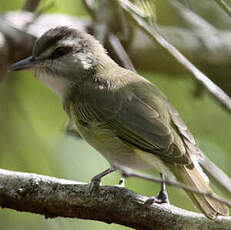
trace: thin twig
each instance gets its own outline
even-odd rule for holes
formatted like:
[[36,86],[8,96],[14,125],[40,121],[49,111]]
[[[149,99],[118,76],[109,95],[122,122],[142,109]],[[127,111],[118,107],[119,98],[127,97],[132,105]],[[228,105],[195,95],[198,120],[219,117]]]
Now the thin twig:
[[124,67],[134,72],[136,72],[135,68],[132,63],[124,48],[121,43],[117,36],[111,33],[108,38],[110,43],[111,43],[113,49],[116,53],[116,54],[120,60],[123,64]]
[[93,20],[94,21],[96,17],[96,7],[94,2],[92,1],[94,0],[83,0],[84,5],[89,14]]
[[231,9],[225,1],[226,0],[213,0],[229,15],[230,17],[231,15]]
[[172,0],[174,1],[170,1],[171,6],[177,11],[177,14],[184,23],[185,24],[190,25],[190,29],[191,29],[194,31],[198,31],[199,34],[202,31],[206,31],[206,32],[211,34],[218,33],[218,31],[216,27],[211,24],[199,15],[195,13],[191,10],[190,9],[185,7],[179,0]]
[[206,174],[209,178],[211,182],[213,182],[216,186],[222,193],[226,194],[227,197],[231,198],[231,179],[220,169],[208,158],[204,155],[203,158],[199,162]]
[[131,16],[137,25],[155,41],[157,42],[164,48],[173,56],[175,57],[178,62],[179,62],[194,75],[195,79],[201,83],[208,91],[224,108],[230,112],[231,112],[231,98],[220,88],[215,84],[204,74],[196,67],[180,52],[172,45],[168,42],[166,40],[160,33],[156,25],[153,24],[151,25],[145,21],[142,14],[137,9],[137,7],[127,0],[120,0],[121,5],[124,10]]
[[30,12],[34,12],[37,8],[41,0],[26,0],[22,8],[22,10],[28,11]]
[[51,2],[44,6],[39,9],[38,9],[34,12],[32,20],[30,21],[26,24],[25,23],[24,30],[25,30],[36,21],[38,17],[42,15],[42,13],[43,13],[48,10],[52,8],[54,5],[54,1]]

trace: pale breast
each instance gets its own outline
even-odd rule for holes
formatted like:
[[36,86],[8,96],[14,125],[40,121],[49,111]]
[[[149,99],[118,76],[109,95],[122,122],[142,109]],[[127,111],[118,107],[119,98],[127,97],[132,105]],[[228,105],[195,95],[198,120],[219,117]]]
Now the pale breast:
[[62,98],[64,98],[67,93],[68,89],[70,89],[70,81],[67,81],[69,80],[62,77],[54,75],[47,74],[45,71],[41,71],[39,70],[35,72],[36,78],[42,82],[44,84],[50,88],[57,94]]
[[114,167],[124,172],[130,172],[132,171],[150,173],[151,176],[154,172],[159,173],[159,172],[163,173],[169,177],[173,178],[172,174],[168,168],[161,159],[153,154],[145,152],[127,144],[122,141],[112,130],[108,129],[104,129],[95,123],[84,124],[82,121],[77,121],[78,130],[82,133],[81,134],[86,141],[106,158],[109,163]]

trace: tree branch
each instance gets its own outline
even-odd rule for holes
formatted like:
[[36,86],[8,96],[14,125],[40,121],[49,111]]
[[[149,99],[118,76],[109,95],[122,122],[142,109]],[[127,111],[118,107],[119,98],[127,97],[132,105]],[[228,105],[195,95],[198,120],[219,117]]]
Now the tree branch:
[[227,3],[223,0],[213,0],[229,15],[230,17],[231,15],[231,9]]
[[111,43],[113,49],[117,55],[119,59],[123,64],[123,66],[127,69],[132,70],[130,71],[136,72],[136,70],[134,66],[121,43],[117,36],[111,33],[108,38],[110,43]]
[[159,229],[164,230],[195,229],[206,229],[215,230],[220,229],[227,230],[231,228],[231,217],[219,217],[215,220],[209,220],[201,214],[191,212],[166,204],[161,205],[155,204],[151,206],[145,206],[144,203],[148,198],[121,187],[115,186],[101,186],[96,192],[89,193],[88,184],[33,174],[16,172],[0,169],[0,203],[1,207],[5,207],[17,210],[41,214],[47,218],[60,217],[66,217],[88,219],[102,221],[108,223],[116,223],[138,229]]
[[38,6],[41,0],[26,0],[22,8],[23,10],[31,12],[34,12]]
[[125,11],[129,14],[140,28],[150,36],[153,40],[157,42],[165,49],[180,63],[189,71],[191,72],[194,77],[194,79],[203,85],[207,90],[214,98],[221,105],[229,112],[231,112],[231,99],[220,87],[215,84],[183,55],[180,51],[172,45],[163,37],[159,31],[158,27],[154,23],[151,25],[145,21],[135,5],[133,5],[130,1],[126,0],[120,0],[121,4],[121,5]]

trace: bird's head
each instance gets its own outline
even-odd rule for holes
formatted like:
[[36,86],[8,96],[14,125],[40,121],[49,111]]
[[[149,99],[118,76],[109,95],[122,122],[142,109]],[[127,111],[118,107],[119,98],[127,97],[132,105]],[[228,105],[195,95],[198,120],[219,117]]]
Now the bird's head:
[[36,42],[34,46],[32,56],[13,64],[9,67],[9,71],[30,70],[34,70],[37,78],[50,87],[56,92],[62,96],[68,89],[83,79],[91,76],[95,73],[97,66],[103,66],[106,62],[111,60],[106,54],[103,48],[96,39],[89,35],[72,28],[64,27],[57,27],[46,31]]

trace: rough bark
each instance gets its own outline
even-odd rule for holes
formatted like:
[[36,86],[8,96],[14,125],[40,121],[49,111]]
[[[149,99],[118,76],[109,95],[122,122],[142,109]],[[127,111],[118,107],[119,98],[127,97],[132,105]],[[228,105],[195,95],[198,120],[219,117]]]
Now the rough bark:
[[231,217],[219,217],[215,220],[209,220],[201,214],[191,212],[166,204],[161,205],[155,204],[151,206],[145,206],[144,202],[148,199],[125,188],[114,186],[100,186],[98,190],[90,193],[88,184],[50,177],[33,174],[9,171],[0,169],[0,203],[1,207],[14,209],[19,211],[23,211],[41,214],[47,218],[62,217],[66,217],[88,219],[102,221],[108,223],[115,223],[131,227],[137,229],[179,230],[194,229],[194,230],[205,229],[216,230],[218,229],[227,230],[231,229]]

